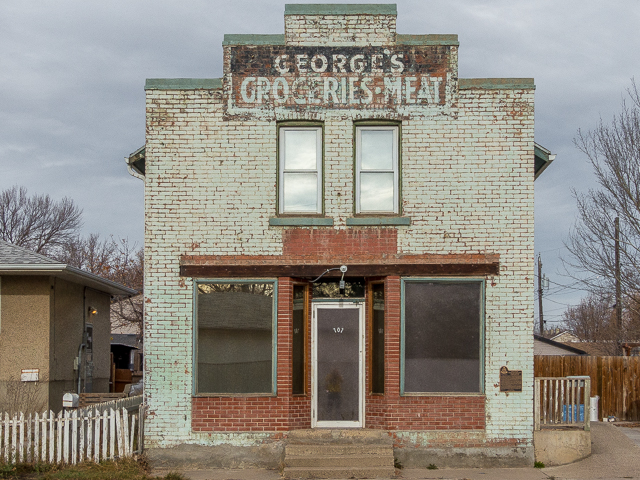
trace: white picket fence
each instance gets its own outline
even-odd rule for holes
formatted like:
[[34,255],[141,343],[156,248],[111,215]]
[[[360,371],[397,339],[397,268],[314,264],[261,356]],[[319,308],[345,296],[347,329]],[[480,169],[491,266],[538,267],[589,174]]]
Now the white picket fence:
[[[75,464],[84,461],[98,462],[109,459],[128,457],[143,450],[144,405],[138,400],[138,405],[119,406],[99,404],[80,410],[59,412],[57,416],[51,411],[40,414],[15,414],[11,417],[5,412],[3,420],[0,416],[0,457],[7,463],[39,462]],[[117,402],[104,402],[111,404]]]

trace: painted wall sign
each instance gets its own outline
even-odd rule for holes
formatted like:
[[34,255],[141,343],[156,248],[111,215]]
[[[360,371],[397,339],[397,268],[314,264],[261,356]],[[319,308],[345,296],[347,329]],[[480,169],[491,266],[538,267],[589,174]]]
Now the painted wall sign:
[[331,47],[242,46],[225,46],[225,87],[228,98],[227,108],[238,112],[278,108],[327,108],[348,109],[444,106],[450,93],[447,85],[452,80],[455,69],[449,46]]

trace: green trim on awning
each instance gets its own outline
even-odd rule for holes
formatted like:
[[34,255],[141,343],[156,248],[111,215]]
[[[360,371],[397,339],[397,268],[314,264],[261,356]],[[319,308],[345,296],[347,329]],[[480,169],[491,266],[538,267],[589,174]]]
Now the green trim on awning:
[[552,163],[556,156],[548,150],[535,142],[534,147],[534,152],[535,162],[534,166],[535,178],[536,180],[546,168]]
[[285,15],[376,15],[397,15],[397,8],[396,4],[285,4]]
[[285,38],[284,34],[225,34],[222,45],[224,46],[233,45],[285,45]]
[[475,78],[471,79],[459,78],[459,89],[529,89],[535,89],[534,78]]
[[416,45],[420,46],[425,45],[459,46],[458,35],[456,34],[444,34],[422,35],[418,35],[398,34],[396,38],[396,43],[399,45]]
[[222,78],[208,79],[180,78],[167,79],[165,78],[152,78],[150,79],[146,79],[145,86],[145,90],[177,90],[218,89],[222,88]]

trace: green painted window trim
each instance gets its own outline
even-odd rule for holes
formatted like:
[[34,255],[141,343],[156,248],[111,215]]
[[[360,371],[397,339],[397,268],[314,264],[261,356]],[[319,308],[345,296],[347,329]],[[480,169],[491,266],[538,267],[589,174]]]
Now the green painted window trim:
[[[192,343],[192,397],[277,397],[277,352],[278,324],[277,320],[278,304],[278,282],[277,278],[245,278],[241,279],[235,278],[193,278],[192,287]],[[268,393],[197,393],[197,379],[198,339],[197,334],[198,330],[197,289],[198,285],[207,283],[249,284],[252,283],[272,283],[274,291],[273,298],[272,323],[272,391]]]
[[[377,126],[393,126],[397,127],[398,135],[397,141],[398,145],[397,161],[398,177],[398,198],[397,213],[389,212],[389,216],[402,216],[402,126],[402,122],[394,120],[374,119],[358,120],[353,122],[352,138],[353,152],[353,184],[352,191],[353,199],[352,212],[354,216],[369,215],[376,215],[376,212],[370,212],[358,213],[356,204],[357,200],[357,157],[356,145],[357,131],[358,127]],[[387,212],[380,212],[381,215],[385,215]]]
[[[276,202],[275,207],[276,215],[286,218],[290,215],[294,215],[296,213],[280,212],[280,129],[289,127],[316,128],[321,128],[321,170],[320,174],[321,192],[321,211],[315,215],[322,216],[325,212],[325,133],[324,122],[315,121],[293,120],[284,120],[276,123]],[[310,216],[302,217],[304,214],[299,218],[311,218]],[[270,223],[271,226],[271,218]]]
[[[486,320],[485,316],[486,294],[486,280],[481,277],[469,277],[465,278],[445,277],[409,277],[401,279],[401,295],[400,299],[401,305],[400,362],[400,396],[483,396],[486,394],[485,389],[485,352],[486,344],[485,340]],[[480,392],[405,392],[404,384],[405,378],[405,340],[406,336],[405,319],[405,285],[408,283],[427,283],[425,282],[440,283],[479,283],[481,288],[480,303],[480,357],[479,361],[480,365],[479,373],[480,379],[479,384],[480,388]]]
[[285,15],[376,15],[397,15],[397,8],[396,4],[285,4]]
[[390,217],[380,216],[375,216],[371,217],[354,217],[346,219],[346,225],[349,226],[411,226],[411,218],[407,217],[389,216]]
[[269,226],[333,226],[334,222],[333,218],[319,217],[273,217],[269,219]]

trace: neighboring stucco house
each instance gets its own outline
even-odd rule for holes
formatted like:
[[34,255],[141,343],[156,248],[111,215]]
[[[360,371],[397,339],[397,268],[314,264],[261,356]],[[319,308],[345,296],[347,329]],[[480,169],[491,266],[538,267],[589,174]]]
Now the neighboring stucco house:
[[62,408],[62,398],[65,392],[108,392],[110,371],[110,304],[112,295],[134,295],[135,291],[119,284],[0,240],[0,402],[7,402],[7,389],[11,397],[17,390],[21,396],[30,395],[37,389],[37,406],[42,405],[57,412]]
[[246,451],[245,464],[280,460],[278,446],[299,430],[326,428],[389,432],[398,460],[406,466],[426,465],[436,455],[455,457],[477,467],[490,462],[513,465],[533,463],[533,298],[534,178],[554,159],[550,152],[534,143],[534,79],[458,79],[458,35],[397,35],[395,5],[286,5],[284,35],[225,35],[223,79],[148,79],[146,85],[146,145],[129,157],[129,168],[145,182],[145,398],[148,408],[145,445],[166,448],[190,443],[210,447],[211,457],[230,445]]

